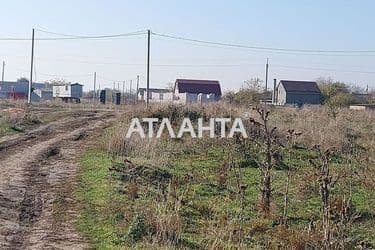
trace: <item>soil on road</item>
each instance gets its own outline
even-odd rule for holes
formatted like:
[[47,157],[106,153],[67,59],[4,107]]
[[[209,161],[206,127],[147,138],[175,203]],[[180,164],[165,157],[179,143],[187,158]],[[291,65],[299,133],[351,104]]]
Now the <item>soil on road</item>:
[[77,156],[94,135],[98,135],[104,128],[109,126],[116,118],[116,113],[109,111],[79,111],[26,133],[0,138],[0,249],[90,249],[90,244],[75,231],[75,223],[77,219],[77,209],[78,205],[74,198],[73,190],[76,184],[77,172]]

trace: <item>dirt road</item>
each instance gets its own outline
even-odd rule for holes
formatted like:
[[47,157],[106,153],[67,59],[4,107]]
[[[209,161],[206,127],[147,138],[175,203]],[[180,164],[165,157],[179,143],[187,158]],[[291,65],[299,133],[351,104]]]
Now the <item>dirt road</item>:
[[115,113],[110,112],[81,111],[50,123],[27,133],[13,136],[0,138],[0,249],[89,249],[90,245],[76,231],[74,225],[77,218],[77,204],[74,199],[73,191],[76,184],[77,171],[76,158],[81,149],[92,136],[99,133],[105,127],[115,120]]

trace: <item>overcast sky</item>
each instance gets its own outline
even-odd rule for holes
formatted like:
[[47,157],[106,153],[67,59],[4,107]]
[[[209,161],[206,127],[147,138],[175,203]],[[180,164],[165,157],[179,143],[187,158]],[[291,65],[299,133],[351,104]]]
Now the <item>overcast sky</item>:
[[[149,29],[154,32],[196,39],[253,46],[300,49],[329,50],[375,50],[375,19],[374,15],[375,1],[369,0],[310,0],[267,0],[226,0],[191,0],[187,1],[173,0],[63,0],[13,0],[2,1],[0,20],[1,25],[0,37],[31,37],[31,28],[77,35],[99,35],[123,33]],[[212,46],[153,36],[151,42],[151,87],[163,87],[177,78],[216,79],[221,81],[224,90],[240,88],[245,80],[254,77],[265,78],[264,65],[267,57],[271,58],[269,79],[313,80],[321,76],[356,84],[365,87],[375,88],[375,53],[366,53],[361,56],[355,55],[334,56],[330,53],[320,54],[289,54]],[[130,79],[134,79],[140,74],[141,86],[145,86],[146,74],[146,52],[147,45],[146,34],[132,37],[100,40],[77,40],[37,41],[35,48],[35,74],[38,82],[54,78],[63,78],[72,82],[83,82],[86,90],[93,87],[93,72],[97,71],[99,84],[110,88],[114,81],[125,81],[128,88]],[[5,80],[15,80],[22,76],[29,77],[31,41],[0,41],[0,60],[6,60]],[[35,37],[58,37],[37,31]]]

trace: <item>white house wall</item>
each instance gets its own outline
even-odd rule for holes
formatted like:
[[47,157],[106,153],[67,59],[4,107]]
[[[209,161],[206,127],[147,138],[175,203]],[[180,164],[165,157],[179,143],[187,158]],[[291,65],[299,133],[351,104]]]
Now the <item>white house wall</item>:
[[175,95],[174,102],[178,104],[186,104],[187,97],[187,93],[176,93]]
[[[173,100],[173,96],[174,96],[172,92],[163,93],[157,92],[150,92],[149,99],[150,102],[172,102]],[[147,92],[145,90],[144,95],[140,95],[142,94],[138,93],[138,100],[142,101],[146,101]],[[160,94],[162,94],[162,99],[160,99]]]
[[[150,97],[149,101],[152,102],[172,102],[173,100],[173,93],[171,92],[165,93],[151,92],[150,95]],[[162,94],[162,99],[160,99],[160,94]]]
[[57,85],[53,86],[53,92],[52,96],[55,98],[81,98],[82,96],[82,85],[74,84],[76,85]]
[[279,84],[277,90],[276,97],[277,99],[276,104],[279,105],[285,105],[286,103],[286,98],[287,98],[285,89],[282,84]]
[[67,97],[67,98],[71,97],[71,86],[69,85],[57,85],[53,86],[53,97],[57,98],[60,97]]

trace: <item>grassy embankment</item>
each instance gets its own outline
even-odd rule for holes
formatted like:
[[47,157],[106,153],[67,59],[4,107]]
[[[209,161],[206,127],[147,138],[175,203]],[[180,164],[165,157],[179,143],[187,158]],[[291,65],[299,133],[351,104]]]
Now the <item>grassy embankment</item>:
[[0,137],[14,134],[25,131],[25,130],[36,126],[41,124],[43,121],[40,116],[29,113],[17,113],[1,112],[0,110]]

